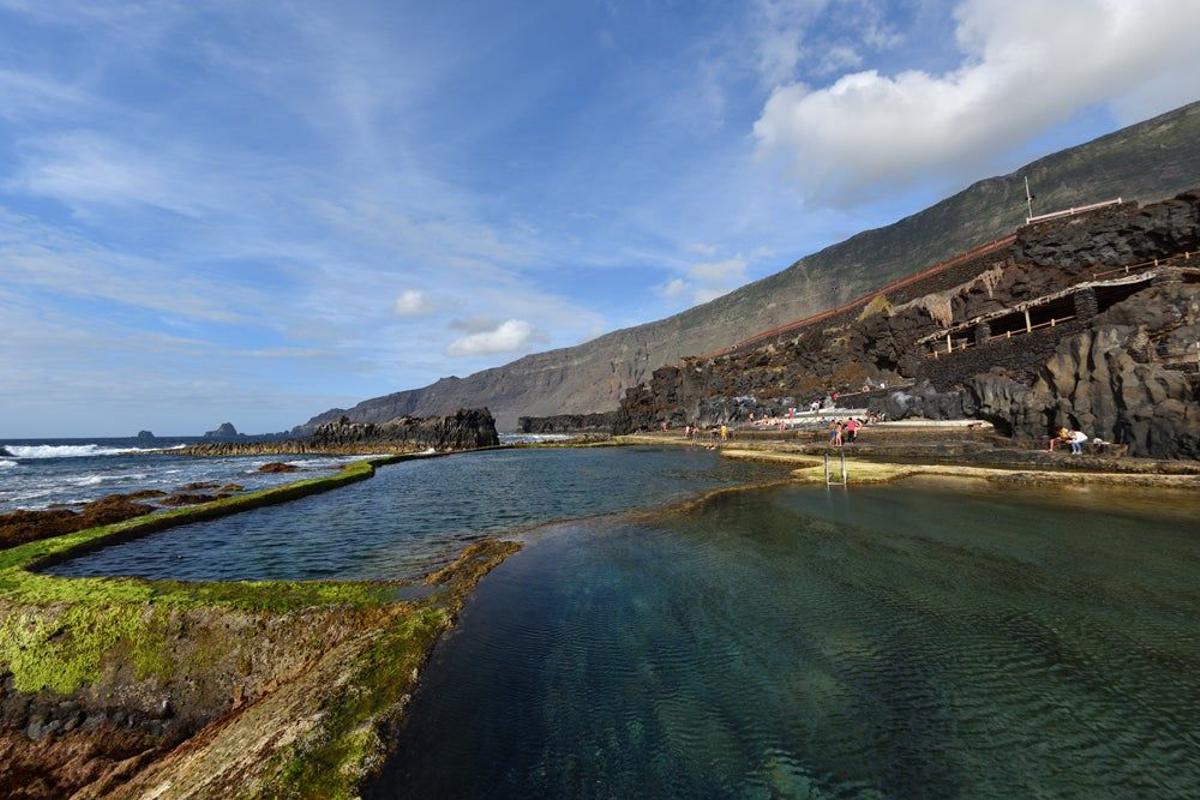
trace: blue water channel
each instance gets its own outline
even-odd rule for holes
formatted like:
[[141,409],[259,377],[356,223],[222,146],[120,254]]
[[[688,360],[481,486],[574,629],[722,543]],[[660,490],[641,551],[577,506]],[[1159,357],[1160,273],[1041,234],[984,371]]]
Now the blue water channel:
[[786,469],[721,459],[715,452],[684,448],[566,448],[489,451],[407,462],[380,468],[372,479],[326,493],[213,521],[188,525],[101,550],[55,566],[52,573],[67,576],[127,575],[188,580],[375,578],[414,578],[449,562],[467,544],[486,535],[507,532],[560,519],[647,508],[688,498],[711,488],[787,477]]

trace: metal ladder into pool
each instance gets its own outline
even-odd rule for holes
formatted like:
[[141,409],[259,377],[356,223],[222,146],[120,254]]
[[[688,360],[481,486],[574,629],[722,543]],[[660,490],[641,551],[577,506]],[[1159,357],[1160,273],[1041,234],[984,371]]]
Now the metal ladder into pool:
[[848,486],[848,473],[844,450],[839,449],[838,454],[840,458],[840,480],[835,480],[830,465],[830,455],[827,450],[824,455],[824,467],[826,486]]

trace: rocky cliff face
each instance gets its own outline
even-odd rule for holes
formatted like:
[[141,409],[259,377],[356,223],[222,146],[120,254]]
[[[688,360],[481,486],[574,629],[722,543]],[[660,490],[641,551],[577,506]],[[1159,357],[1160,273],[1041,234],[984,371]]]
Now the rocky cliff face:
[[1089,329],[1061,340],[1053,355],[1040,366],[1032,383],[1018,378],[999,367],[941,391],[926,383],[911,391],[895,393],[879,406],[894,416],[916,414],[934,419],[982,418],[993,422],[999,429],[1019,439],[1040,441],[1062,426],[1080,430],[1092,436],[1128,445],[1132,454],[1172,458],[1200,458],[1200,380],[1190,364],[1164,363],[1162,353],[1185,353],[1200,341],[1200,284],[1155,286],[1138,293],[1098,317]]
[[648,380],[655,369],[689,355],[713,351],[751,335],[832,306],[978,244],[1007,234],[1023,222],[1025,176],[1037,188],[1039,209],[1050,210],[1121,196],[1128,200],[1160,199],[1190,187],[1200,173],[1200,102],[1040,160],[1006,176],[987,179],[923,211],[884,228],[867,231],[803,259],[776,274],[672,317],[612,333],[575,347],[535,354],[462,378],[446,378],[431,385],[365,401],[350,409],[333,409],[312,418],[294,432],[307,433],[344,415],[357,422],[381,422],[407,415],[427,416],[451,413],[455,408],[489,406],[502,430],[515,430],[518,416],[611,411],[616,409],[625,389]]
[[[708,425],[745,420],[751,413],[775,415],[835,391],[845,394],[842,405],[875,407],[893,418],[916,415],[935,419],[977,417],[992,421],[1004,434],[1037,441],[1063,425],[1127,446],[1134,455],[1200,458],[1200,403],[1196,345],[1200,335],[1200,192],[1142,207],[1128,204],[1051,223],[1024,227],[1011,247],[905,288],[905,295],[882,299],[742,352],[713,359],[690,359],[655,370],[650,380],[626,392],[615,427],[617,432],[656,427],[662,421]],[[942,352],[944,335],[953,342],[952,352]],[[1175,266],[1155,268],[1154,258]],[[1127,264],[1144,264],[1125,274]]]

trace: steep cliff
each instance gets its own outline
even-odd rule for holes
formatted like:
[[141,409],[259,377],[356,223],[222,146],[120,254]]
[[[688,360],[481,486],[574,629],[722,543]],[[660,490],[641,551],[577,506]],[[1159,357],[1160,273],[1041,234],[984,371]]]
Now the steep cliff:
[[999,431],[1019,439],[1041,441],[1061,425],[1128,447],[1133,455],[1200,459],[1200,380],[1196,369],[1200,336],[1200,190],[1141,207],[1130,203],[1021,229],[1011,246],[904,287],[905,291],[721,357],[688,359],[656,369],[650,380],[627,391],[613,426],[617,433],[657,427],[660,423],[714,425],[779,414],[839,391],[845,406],[874,408],[894,419],[914,414],[933,419],[983,418],[993,422]]
[[976,245],[1008,233],[1025,221],[1024,178],[1037,188],[1039,209],[1050,210],[1121,196],[1127,200],[1155,200],[1193,187],[1200,172],[1200,103],[1196,103],[1034,162],[1006,176],[986,179],[931,207],[883,228],[870,230],[804,258],[780,272],[672,317],[608,334],[578,346],[529,355],[508,364],[461,378],[445,378],[430,385],[364,401],[350,409],[333,409],[312,418],[294,432],[307,433],[344,415],[357,422],[382,422],[402,416],[430,416],[449,413],[460,407],[490,407],[501,430],[515,430],[518,416],[614,411],[625,389],[648,380],[654,369],[687,356],[719,349],[755,333],[830,307]]

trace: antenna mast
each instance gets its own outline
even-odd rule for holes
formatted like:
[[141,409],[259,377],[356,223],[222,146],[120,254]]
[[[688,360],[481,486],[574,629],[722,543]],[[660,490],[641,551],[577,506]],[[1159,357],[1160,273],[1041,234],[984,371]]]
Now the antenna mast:
[[1024,179],[1027,198],[1028,216],[1031,220],[1033,216],[1032,205],[1032,197],[1030,192],[1028,176],[1025,176]]

